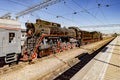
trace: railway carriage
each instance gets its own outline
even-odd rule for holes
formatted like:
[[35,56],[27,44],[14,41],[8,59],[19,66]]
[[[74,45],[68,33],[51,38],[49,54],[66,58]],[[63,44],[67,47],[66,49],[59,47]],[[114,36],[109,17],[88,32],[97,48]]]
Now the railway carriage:
[[103,35],[99,32],[93,31],[95,32],[90,32],[92,33],[93,41],[94,42],[101,40],[103,38],[101,36]]
[[0,19],[0,66],[3,66],[3,64],[8,63],[14,62],[18,60],[18,59],[17,55],[21,53],[21,42],[20,44],[21,40],[21,30],[20,26],[21,28],[20,22],[13,20],[4,19]]

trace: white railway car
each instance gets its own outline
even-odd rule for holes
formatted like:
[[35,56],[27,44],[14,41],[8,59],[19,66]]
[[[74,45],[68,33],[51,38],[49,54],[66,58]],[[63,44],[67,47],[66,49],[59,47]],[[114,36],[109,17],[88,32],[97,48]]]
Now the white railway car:
[[21,52],[21,26],[20,22],[16,21],[17,20],[4,19],[0,19],[0,66],[2,66],[7,63],[16,62],[18,58],[18,54],[22,53]]

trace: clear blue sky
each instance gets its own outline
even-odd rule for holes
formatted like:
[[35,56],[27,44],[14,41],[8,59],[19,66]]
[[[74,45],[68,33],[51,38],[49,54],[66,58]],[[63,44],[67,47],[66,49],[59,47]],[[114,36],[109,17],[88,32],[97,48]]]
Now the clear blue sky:
[[[28,21],[33,22],[38,18],[45,20],[46,20],[59,23],[63,26],[68,26],[66,27],[73,26],[78,26],[78,27],[82,26],[97,25],[114,24],[120,24],[120,0],[65,0],[63,1],[58,3],[43,9],[37,10],[33,12],[26,15],[20,17],[19,20],[20,21],[22,22],[22,28],[26,28],[24,26],[24,22]],[[12,16],[16,16],[14,15],[19,12],[37,4],[45,0],[0,0],[0,16],[4,15],[4,14],[9,12],[12,13]],[[105,27],[107,28],[102,27],[96,28],[98,27],[92,28],[94,27],[83,27],[79,29],[82,29],[91,31],[96,30],[100,30],[102,32],[107,32],[105,33],[111,32],[120,31],[120,27]],[[58,16],[62,16],[58,18],[55,17]]]

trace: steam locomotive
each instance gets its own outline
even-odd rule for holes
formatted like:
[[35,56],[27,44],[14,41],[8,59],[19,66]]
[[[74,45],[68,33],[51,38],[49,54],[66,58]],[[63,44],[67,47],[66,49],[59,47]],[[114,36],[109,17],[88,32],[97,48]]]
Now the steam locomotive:
[[[35,45],[31,47],[33,48],[32,50],[33,54],[32,52],[32,59],[36,57],[40,57],[48,55],[55,53],[57,53],[61,52],[65,50],[71,49],[77,47],[81,47],[79,46],[87,44],[98,41],[102,39],[102,34],[99,32],[93,31],[95,32],[90,32],[81,30],[77,27],[70,27],[66,28],[64,27],[62,28],[60,24],[56,23],[43,20],[37,19],[36,18],[36,23],[25,23],[26,29],[26,33],[28,34],[30,29],[32,31],[32,35],[31,39],[35,41],[35,42],[34,44],[31,40],[30,43],[31,45]],[[23,52],[22,60],[28,60],[27,54],[24,54]],[[24,47],[28,46],[29,42],[28,44],[27,41],[26,41],[22,51],[24,52],[25,48]]]

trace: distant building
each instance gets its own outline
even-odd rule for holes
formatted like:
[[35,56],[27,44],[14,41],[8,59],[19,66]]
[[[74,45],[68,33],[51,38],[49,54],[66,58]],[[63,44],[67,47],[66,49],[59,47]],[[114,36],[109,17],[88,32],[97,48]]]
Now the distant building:
[[21,29],[21,45],[22,47],[25,41],[27,36],[26,35],[26,29]]

